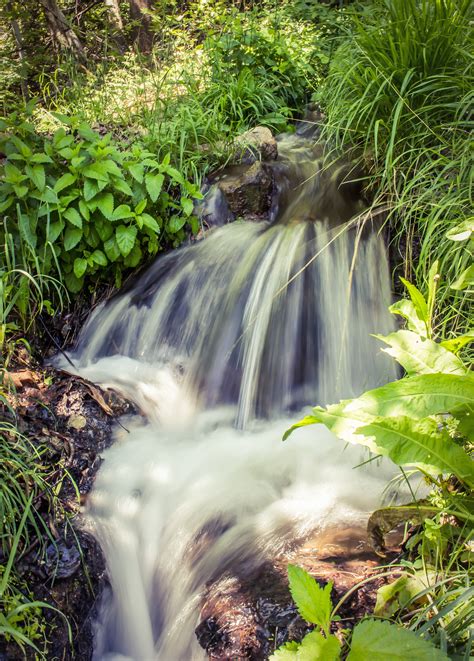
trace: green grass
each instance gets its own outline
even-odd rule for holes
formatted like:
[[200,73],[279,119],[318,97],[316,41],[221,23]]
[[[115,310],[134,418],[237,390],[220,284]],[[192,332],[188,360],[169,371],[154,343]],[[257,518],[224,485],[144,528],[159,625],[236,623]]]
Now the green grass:
[[413,274],[419,286],[424,286],[431,265],[437,258],[444,278],[440,287],[440,317],[444,333],[455,333],[469,325],[469,295],[454,292],[450,287],[472,259],[472,244],[469,240],[452,242],[447,236],[472,218],[471,167],[472,93],[474,80],[472,64],[472,32],[470,25],[473,7],[467,0],[379,0],[365,13],[354,17],[353,28],[335,55],[328,77],[319,94],[328,114],[326,137],[339,149],[350,149],[367,171],[367,185],[376,205],[388,204],[390,221],[397,239],[408,239],[404,274],[410,278]]

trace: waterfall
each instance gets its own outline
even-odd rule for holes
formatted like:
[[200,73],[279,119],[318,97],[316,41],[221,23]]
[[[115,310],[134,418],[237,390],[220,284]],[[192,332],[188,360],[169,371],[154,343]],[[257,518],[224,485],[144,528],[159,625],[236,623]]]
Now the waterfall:
[[396,371],[371,334],[391,332],[389,271],[383,239],[372,225],[347,220],[360,209],[360,200],[337,185],[340,169],[326,171],[317,148],[299,136],[284,136],[279,142],[279,160],[273,165],[276,188],[269,222],[233,222],[210,232],[205,239],[161,257],[127,290],[94,312],[83,330],[73,357],[85,377],[120,390],[135,402],[142,413],[125,421],[105,459],[87,506],[87,524],[102,545],[112,588],[104,599],[96,629],[95,659],[183,661],[206,658],[195,637],[203,591],[208,583],[236,572],[249,575],[266,558],[275,557],[316,529],[362,521],[379,502],[390,468],[352,470],[361,459],[358,448],[346,449],[322,426],[301,429],[284,444],[280,435],[311,404],[323,404],[349,397],[393,379]]

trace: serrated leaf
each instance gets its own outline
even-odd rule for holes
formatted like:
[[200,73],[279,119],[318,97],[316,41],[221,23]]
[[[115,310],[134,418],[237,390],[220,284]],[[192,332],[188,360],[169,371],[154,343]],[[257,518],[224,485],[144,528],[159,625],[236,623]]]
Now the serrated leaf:
[[65,275],[64,278],[65,283],[69,291],[73,293],[78,293],[82,289],[83,285],[83,279],[77,278],[74,272],[72,272]]
[[112,215],[114,210],[114,196],[110,193],[102,193],[97,196],[95,200],[97,207],[101,212],[105,218],[109,219]]
[[292,597],[302,618],[321,627],[325,632],[329,632],[330,619],[332,608],[331,597],[332,583],[328,583],[324,588],[320,587],[314,578],[313,578],[303,569],[289,563],[288,568],[289,587]]
[[129,254],[124,259],[124,263],[126,267],[131,268],[135,268],[140,262],[142,258],[142,253],[141,249],[139,245],[135,244],[135,245]]
[[47,234],[47,240],[52,243],[54,243],[60,235],[64,228],[65,224],[63,220],[59,220],[54,222],[50,222],[48,227]]
[[95,250],[92,254],[90,258],[92,262],[101,266],[106,266],[108,263],[107,257],[105,255],[101,250]]
[[121,256],[119,248],[114,236],[105,241],[104,246],[104,250],[109,260],[113,262],[117,261]]
[[77,178],[75,174],[69,173],[65,173],[57,180],[54,186],[54,191],[57,193],[61,192],[64,189],[74,184]]
[[135,214],[139,215],[142,214],[142,213],[146,207],[147,203],[147,199],[143,199],[136,205],[135,210]]
[[102,162],[98,161],[89,165],[84,168],[82,172],[83,176],[99,181],[104,182],[109,182],[109,175],[107,169]]
[[163,174],[154,174],[148,173],[145,178],[145,183],[146,189],[152,201],[156,202],[161,192],[164,181],[165,178]]
[[438,372],[449,374],[465,374],[466,370],[461,360],[441,345],[429,339],[423,338],[411,331],[401,330],[387,336],[375,335],[378,339],[390,346],[390,348],[382,350],[398,361],[406,371],[408,375],[434,373]]
[[44,153],[36,153],[31,157],[30,161],[34,163],[38,163],[42,164],[49,163],[53,163],[53,161],[50,156]]
[[40,164],[38,164],[31,166],[27,166],[25,170],[28,175],[30,179],[34,184],[38,190],[42,192],[45,188],[46,178],[44,166]]
[[79,199],[79,209],[83,217],[86,221],[90,221],[90,213],[89,209],[87,205],[83,199]]
[[145,213],[146,214],[142,214],[141,218],[143,222],[144,226],[145,226],[153,231],[157,233],[160,233],[160,228],[156,220],[150,215]]
[[363,620],[354,629],[351,642],[351,649],[346,661],[396,661],[449,661],[448,657],[430,643],[424,640],[413,632],[406,629],[387,622],[372,620]]
[[79,279],[84,275],[87,269],[88,264],[86,259],[80,258],[75,258],[73,268],[75,276]]
[[113,235],[114,231],[113,225],[112,225],[107,221],[101,218],[95,220],[94,225],[99,237],[102,242],[106,241]]
[[73,207],[67,209],[62,215],[75,227],[82,228],[82,218],[78,211]]
[[175,234],[183,227],[186,222],[186,218],[184,216],[180,216],[174,215],[168,221],[166,227],[167,231],[171,234]]
[[190,216],[193,212],[194,204],[193,206],[193,201],[190,199],[185,197],[181,197],[181,206],[186,216]]
[[99,191],[99,187],[95,181],[90,179],[85,179],[84,184],[83,190],[84,196],[84,200],[87,202],[91,200]]
[[128,166],[128,169],[130,173],[133,177],[138,183],[143,183],[144,175],[144,168],[142,164],[133,164]]
[[122,204],[117,207],[110,216],[110,220],[116,220],[127,219],[133,217],[133,213],[129,206],[129,205]]
[[340,657],[341,644],[335,636],[330,635],[326,638],[318,631],[312,631],[306,635],[300,644],[293,641],[282,646],[270,657],[270,661],[337,661]]
[[179,171],[172,167],[167,166],[166,169],[167,174],[171,177],[172,180],[184,186],[185,182],[183,177],[181,173]]
[[115,236],[121,255],[125,257],[130,253],[133,248],[135,244],[137,233],[137,227],[121,225],[116,229]]
[[64,239],[64,247],[66,251],[72,250],[80,241],[82,237],[83,233],[81,229],[74,227],[68,227],[65,232]]
[[133,196],[133,192],[131,188],[128,183],[120,179],[114,179],[113,184],[114,188],[120,192],[128,196]]

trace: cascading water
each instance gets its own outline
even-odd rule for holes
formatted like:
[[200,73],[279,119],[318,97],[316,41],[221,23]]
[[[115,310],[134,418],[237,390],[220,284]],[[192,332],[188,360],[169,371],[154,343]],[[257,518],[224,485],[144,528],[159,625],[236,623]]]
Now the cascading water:
[[376,233],[343,222],[359,209],[359,202],[338,192],[334,173],[325,174],[309,140],[289,135],[279,141],[279,160],[273,165],[277,189],[269,223],[235,222],[214,231],[204,240],[160,258],[129,290],[94,313],[83,331],[74,357],[84,377],[119,389],[136,402],[144,415],[127,420],[128,433],[119,429],[114,447],[108,450],[88,504],[87,519],[105,553],[112,590],[103,603],[97,627],[95,659],[186,661],[206,658],[195,637],[203,588],[210,582],[236,571],[248,574],[267,557],[274,557],[317,528],[360,521],[378,504],[388,469],[352,471],[361,458],[355,447],[346,452],[323,427],[307,428],[283,445],[279,438],[305,405],[339,400],[394,378],[394,368],[370,334],[389,332],[392,325],[386,310],[390,297],[388,266],[383,241]]

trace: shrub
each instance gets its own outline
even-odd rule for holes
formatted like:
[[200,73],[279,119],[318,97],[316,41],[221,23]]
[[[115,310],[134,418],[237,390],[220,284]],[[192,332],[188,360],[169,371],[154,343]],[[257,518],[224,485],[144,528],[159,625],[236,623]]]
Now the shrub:
[[[15,113],[1,122],[0,150],[5,153],[6,159],[0,167],[0,213],[5,217],[0,233],[1,244],[9,243],[18,250],[23,243],[38,258],[41,274],[54,276],[64,281],[69,291],[78,293],[84,285],[113,274],[117,285],[121,282],[123,272],[136,266],[166,247],[179,245],[185,236],[185,225],[197,233],[198,222],[193,213],[193,198],[199,197],[199,190],[170,165],[170,158],[167,154],[159,161],[138,143],[127,149],[112,140],[110,135],[102,136],[77,119],[61,117],[63,125],[51,136],[39,136],[33,125]],[[28,263],[22,266],[28,271]]]

